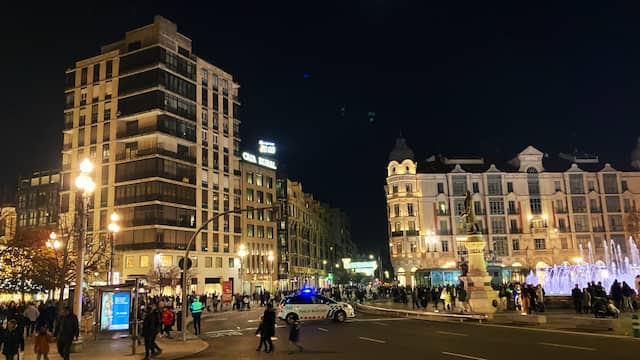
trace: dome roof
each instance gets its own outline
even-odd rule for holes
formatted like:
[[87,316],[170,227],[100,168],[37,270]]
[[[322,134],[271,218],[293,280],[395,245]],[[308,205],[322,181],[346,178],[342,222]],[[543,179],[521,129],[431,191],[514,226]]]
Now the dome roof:
[[396,143],[393,149],[389,155],[389,161],[395,160],[401,162],[407,159],[414,160],[414,154],[412,150],[408,146],[405,139],[401,137],[396,139]]

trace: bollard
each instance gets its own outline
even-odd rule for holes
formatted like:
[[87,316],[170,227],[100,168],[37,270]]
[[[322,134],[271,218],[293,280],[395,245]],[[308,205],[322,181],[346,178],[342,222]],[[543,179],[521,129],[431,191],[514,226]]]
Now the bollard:
[[639,338],[640,336],[640,323],[639,316],[636,314],[632,314],[632,321],[633,337],[635,338]]

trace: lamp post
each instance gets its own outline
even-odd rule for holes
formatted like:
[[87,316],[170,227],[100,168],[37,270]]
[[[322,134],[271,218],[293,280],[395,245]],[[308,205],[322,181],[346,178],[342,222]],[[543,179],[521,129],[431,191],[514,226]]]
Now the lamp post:
[[76,284],[74,296],[74,312],[80,322],[82,315],[82,296],[84,269],[85,241],[86,242],[88,223],[88,209],[90,198],[95,189],[96,185],[90,176],[94,166],[90,159],[85,158],[80,164],[80,173],[75,179],[75,184],[78,190],[82,190],[82,231],[79,237],[77,246],[78,250],[78,254],[76,268]]
[[119,215],[114,211],[110,216],[111,223],[107,226],[110,234],[110,256],[109,267],[108,284],[113,286],[114,282],[114,272],[113,270],[115,254],[115,248],[114,243],[115,233],[119,232],[120,228],[117,223],[119,220]]
[[240,274],[241,290],[244,295],[244,258],[247,254],[244,243],[239,245],[239,250],[237,254],[240,258]]
[[267,258],[268,262],[269,270],[269,280],[270,284],[269,288],[270,292],[273,292],[273,280],[272,276],[273,270],[272,265],[273,267],[273,262],[274,258],[273,251],[269,250]]

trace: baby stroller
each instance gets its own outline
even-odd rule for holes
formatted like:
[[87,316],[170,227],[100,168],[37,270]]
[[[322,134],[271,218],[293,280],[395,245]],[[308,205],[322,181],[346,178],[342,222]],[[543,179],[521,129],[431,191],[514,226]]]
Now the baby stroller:
[[592,307],[594,314],[596,318],[604,318],[609,317],[614,318],[618,318],[618,312],[614,311],[615,307],[611,308],[609,302],[607,298],[601,297],[594,297],[592,301]]

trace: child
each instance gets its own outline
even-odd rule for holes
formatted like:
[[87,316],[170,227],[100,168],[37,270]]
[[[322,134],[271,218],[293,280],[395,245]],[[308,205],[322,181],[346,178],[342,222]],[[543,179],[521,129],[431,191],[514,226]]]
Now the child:
[[[301,325],[300,320],[296,319],[290,323],[290,328],[289,341],[292,346],[297,347],[298,351],[301,352],[303,351],[303,347],[298,344],[299,339],[300,323]],[[289,350],[289,354],[293,354],[293,350]]]
[[37,360],[40,360],[42,356],[44,360],[48,360],[49,344],[52,340],[52,337],[45,326],[43,326],[38,329],[36,336],[34,340],[34,351],[37,355]]

